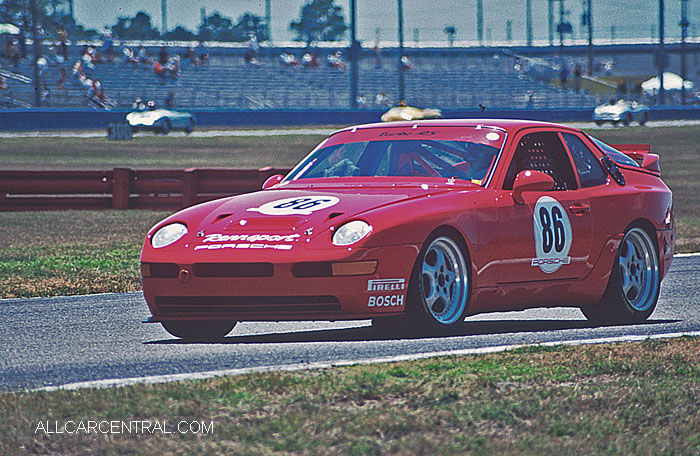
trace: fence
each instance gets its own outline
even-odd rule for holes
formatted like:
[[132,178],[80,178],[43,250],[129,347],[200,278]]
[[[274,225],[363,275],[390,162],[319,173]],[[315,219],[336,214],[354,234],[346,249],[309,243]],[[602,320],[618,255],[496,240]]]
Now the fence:
[[0,171],[0,211],[26,211],[82,209],[122,209],[175,210],[221,197],[259,190],[266,179],[275,174],[285,174],[290,170],[269,168],[255,170],[235,169],[140,170],[126,168],[117,168],[107,171]]

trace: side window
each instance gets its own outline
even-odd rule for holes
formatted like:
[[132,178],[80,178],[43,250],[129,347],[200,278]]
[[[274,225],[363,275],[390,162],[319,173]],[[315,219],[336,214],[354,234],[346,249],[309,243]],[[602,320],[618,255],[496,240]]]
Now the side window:
[[604,184],[607,180],[607,176],[600,163],[595,156],[579,137],[573,134],[567,133],[563,133],[564,140],[571,153],[576,170],[578,174],[581,187],[584,188],[592,187]]
[[555,182],[553,190],[557,191],[566,190],[573,190],[577,188],[575,176],[566,151],[557,133],[553,132],[538,132],[523,136],[518,143],[514,156],[508,170],[504,184],[504,189],[512,191],[515,178],[520,171],[527,170],[541,171],[551,176]]

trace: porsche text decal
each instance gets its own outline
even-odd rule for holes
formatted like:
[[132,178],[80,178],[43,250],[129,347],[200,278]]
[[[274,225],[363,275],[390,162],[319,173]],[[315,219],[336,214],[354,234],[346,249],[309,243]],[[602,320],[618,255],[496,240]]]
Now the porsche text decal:
[[290,215],[309,215],[313,212],[331,207],[339,202],[339,198],[331,196],[326,196],[312,195],[310,196],[300,196],[282,199],[266,203],[257,208],[249,208],[248,211],[254,212],[258,212],[265,215],[279,216]]
[[534,210],[533,219],[535,246],[537,258],[532,259],[531,266],[538,266],[544,273],[552,273],[556,271],[563,265],[570,264],[569,252],[572,244],[572,231],[570,221],[566,212],[560,203],[552,197],[543,196],[537,200]]

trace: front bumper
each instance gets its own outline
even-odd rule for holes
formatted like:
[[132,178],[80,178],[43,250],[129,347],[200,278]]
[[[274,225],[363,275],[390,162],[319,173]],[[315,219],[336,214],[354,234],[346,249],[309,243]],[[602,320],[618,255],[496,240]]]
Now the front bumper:
[[[247,263],[245,268],[236,267],[235,263],[207,263],[207,268],[197,264],[170,264],[171,272],[142,277],[144,296],[152,314],[148,322],[191,320],[244,320],[253,321],[286,320],[333,320],[356,319],[400,313],[405,309],[410,275],[420,246],[404,245],[377,248],[359,249],[347,257],[334,260],[275,263]],[[357,275],[333,275],[333,270],[346,268],[325,268],[324,264],[364,264],[377,261],[376,272]],[[158,262],[149,262],[142,270],[157,270],[152,265]],[[303,268],[298,265],[313,265]],[[308,275],[304,270],[313,272]]]

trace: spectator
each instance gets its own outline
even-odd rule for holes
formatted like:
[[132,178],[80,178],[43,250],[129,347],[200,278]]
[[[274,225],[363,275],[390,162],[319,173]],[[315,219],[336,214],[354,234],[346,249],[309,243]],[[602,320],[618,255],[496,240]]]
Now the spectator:
[[342,57],[342,52],[339,50],[334,53],[327,56],[327,60],[330,67],[335,68],[340,70],[344,70],[346,65]]
[[383,92],[377,94],[375,98],[375,105],[378,106],[389,106],[389,107],[393,106],[393,103],[391,99],[387,96],[385,91],[381,91]]
[[199,61],[200,65],[203,66],[209,63],[209,54],[207,49],[204,43],[204,41],[200,41],[197,48],[197,54]]
[[165,107],[168,109],[175,109],[175,95],[173,91],[170,91],[168,95],[165,100]]
[[295,56],[286,52],[282,52],[280,55],[280,62],[283,66],[295,68],[299,66],[299,62]]
[[381,64],[381,51],[380,47],[379,40],[378,37],[375,41],[372,49],[375,57],[375,68],[379,69],[382,65]]
[[560,84],[562,88],[567,88],[569,71],[567,66],[566,63],[562,63],[559,73]]
[[302,65],[307,68],[314,69],[318,68],[319,64],[319,62],[318,57],[314,54],[307,52],[302,57]]
[[104,37],[102,49],[102,52],[105,57],[105,59],[108,63],[112,63],[115,57],[114,52],[114,40],[111,33],[108,29],[105,29],[103,33]]
[[58,29],[57,33],[60,44],[61,52],[62,57],[63,55],[63,61],[68,61],[68,33],[64,27],[60,26]]
[[407,71],[413,68],[414,64],[413,63],[409,58],[408,56],[402,56],[401,59],[401,66],[404,71]]
[[168,63],[169,57],[166,47],[166,46],[162,45],[160,49],[158,55],[158,61],[161,65],[165,65]]
[[193,47],[188,47],[183,56],[185,60],[188,60],[193,66],[198,67],[200,63],[198,58]]
[[122,51],[123,56],[122,59],[122,64],[127,65],[125,64],[130,64],[135,67],[139,65],[139,60],[138,58],[134,53],[132,49],[128,47],[124,47]]
[[577,94],[580,90],[581,84],[581,80],[583,72],[582,66],[580,64],[576,64],[574,68],[574,90]]
[[138,63],[141,63],[146,65],[150,65],[153,61],[147,54],[147,52],[143,45],[139,45],[137,57]]
[[260,65],[258,60],[256,54],[252,48],[248,48],[245,53],[244,56],[244,60],[246,64],[252,66],[257,67]]
[[19,67],[20,53],[15,44],[14,39],[8,39],[5,46],[5,56],[9,61],[12,67],[17,68]]
[[64,67],[60,67],[60,74],[56,89],[57,89],[57,95],[62,93],[65,99],[67,95],[67,91],[65,85],[67,81],[68,77],[67,78],[67,73]]

